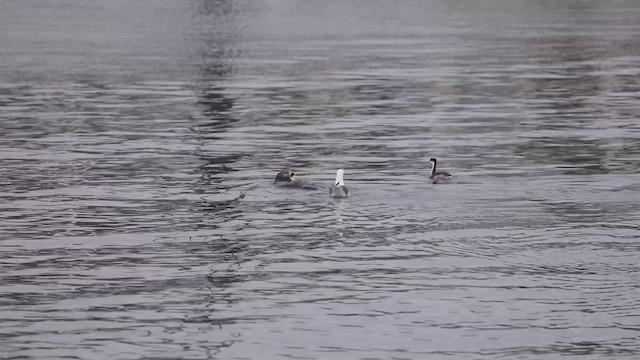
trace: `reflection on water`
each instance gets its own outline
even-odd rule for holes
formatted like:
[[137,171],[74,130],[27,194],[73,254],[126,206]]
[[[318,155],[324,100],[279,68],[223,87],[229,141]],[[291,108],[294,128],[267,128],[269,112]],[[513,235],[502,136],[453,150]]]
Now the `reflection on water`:
[[[0,246],[3,251],[0,291],[0,349],[6,358],[320,358],[554,359],[562,355],[593,359],[638,357],[637,241],[640,216],[638,94],[640,6],[633,1],[597,2],[488,1],[324,2],[267,1],[260,4],[227,0],[83,3],[72,0],[51,2],[9,1],[0,8],[0,149]],[[317,192],[272,187],[276,172],[290,166],[299,177],[322,186]],[[434,186],[426,180],[430,156],[456,177],[454,184]],[[337,168],[345,168],[351,197],[342,201],[327,197]]]

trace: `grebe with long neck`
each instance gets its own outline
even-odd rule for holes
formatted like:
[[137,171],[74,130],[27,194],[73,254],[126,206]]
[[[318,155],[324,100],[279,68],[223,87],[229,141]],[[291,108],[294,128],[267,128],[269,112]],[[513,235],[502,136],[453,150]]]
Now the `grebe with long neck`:
[[344,169],[337,169],[335,184],[330,188],[329,193],[331,197],[336,198],[344,198],[348,197],[349,193],[348,188],[344,184],[343,176],[344,176]]
[[431,165],[431,170],[429,174],[429,178],[431,179],[433,184],[437,184],[439,181],[442,182],[449,181],[452,177],[451,173],[445,172],[440,172],[436,170],[437,165],[437,161],[436,158],[432,158],[428,161]]

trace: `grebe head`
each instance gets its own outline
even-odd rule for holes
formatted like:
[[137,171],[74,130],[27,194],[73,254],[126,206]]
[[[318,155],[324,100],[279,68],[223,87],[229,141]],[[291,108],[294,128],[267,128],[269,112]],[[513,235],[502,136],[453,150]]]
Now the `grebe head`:
[[344,186],[344,179],[343,181],[344,170],[342,169],[338,169],[336,175],[335,185],[338,186]]
[[293,182],[296,180],[295,175],[295,173],[289,170],[285,169],[285,170],[280,171],[277,175],[274,181],[275,182]]

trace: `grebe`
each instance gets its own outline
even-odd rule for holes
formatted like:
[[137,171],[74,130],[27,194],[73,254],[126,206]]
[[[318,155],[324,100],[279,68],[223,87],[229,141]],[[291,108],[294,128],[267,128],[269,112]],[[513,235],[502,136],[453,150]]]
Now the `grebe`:
[[296,180],[295,173],[290,170],[286,169],[281,171],[276,175],[275,181],[274,179],[274,184],[279,185],[286,185],[289,183],[295,182]]
[[444,182],[449,180],[453,177],[450,173],[446,172],[440,172],[436,171],[437,162],[436,158],[431,158],[429,161],[431,165],[431,170],[429,174],[429,178],[431,179],[433,184],[437,184],[439,181]]
[[336,175],[335,185],[332,186],[329,191],[330,196],[334,198],[344,198],[348,197],[349,193],[348,188],[344,184],[343,176],[345,171],[342,169],[338,169]]
[[276,176],[274,182],[275,185],[281,187],[290,187],[299,188],[307,190],[317,190],[318,188],[314,185],[304,180],[300,180],[296,177],[295,173],[290,170],[286,169],[279,172]]

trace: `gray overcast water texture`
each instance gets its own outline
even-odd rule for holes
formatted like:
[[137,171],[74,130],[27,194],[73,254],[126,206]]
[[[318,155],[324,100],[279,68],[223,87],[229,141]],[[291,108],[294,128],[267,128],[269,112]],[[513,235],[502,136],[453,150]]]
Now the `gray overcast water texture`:
[[[640,359],[640,1],[443,0],[439,1],[186,0],[182,1],[7,0],[0,2],[0,359]],[[273,186],[273,178],[282,168],[290,168],[302,179],[319,186],[318,191]],[[344,168],[350,198],[334,200],[327,195],[338,168]],[[429,157],[438,158],[439,169],[455,174],[452,184],[432,184],[428,179]]]

